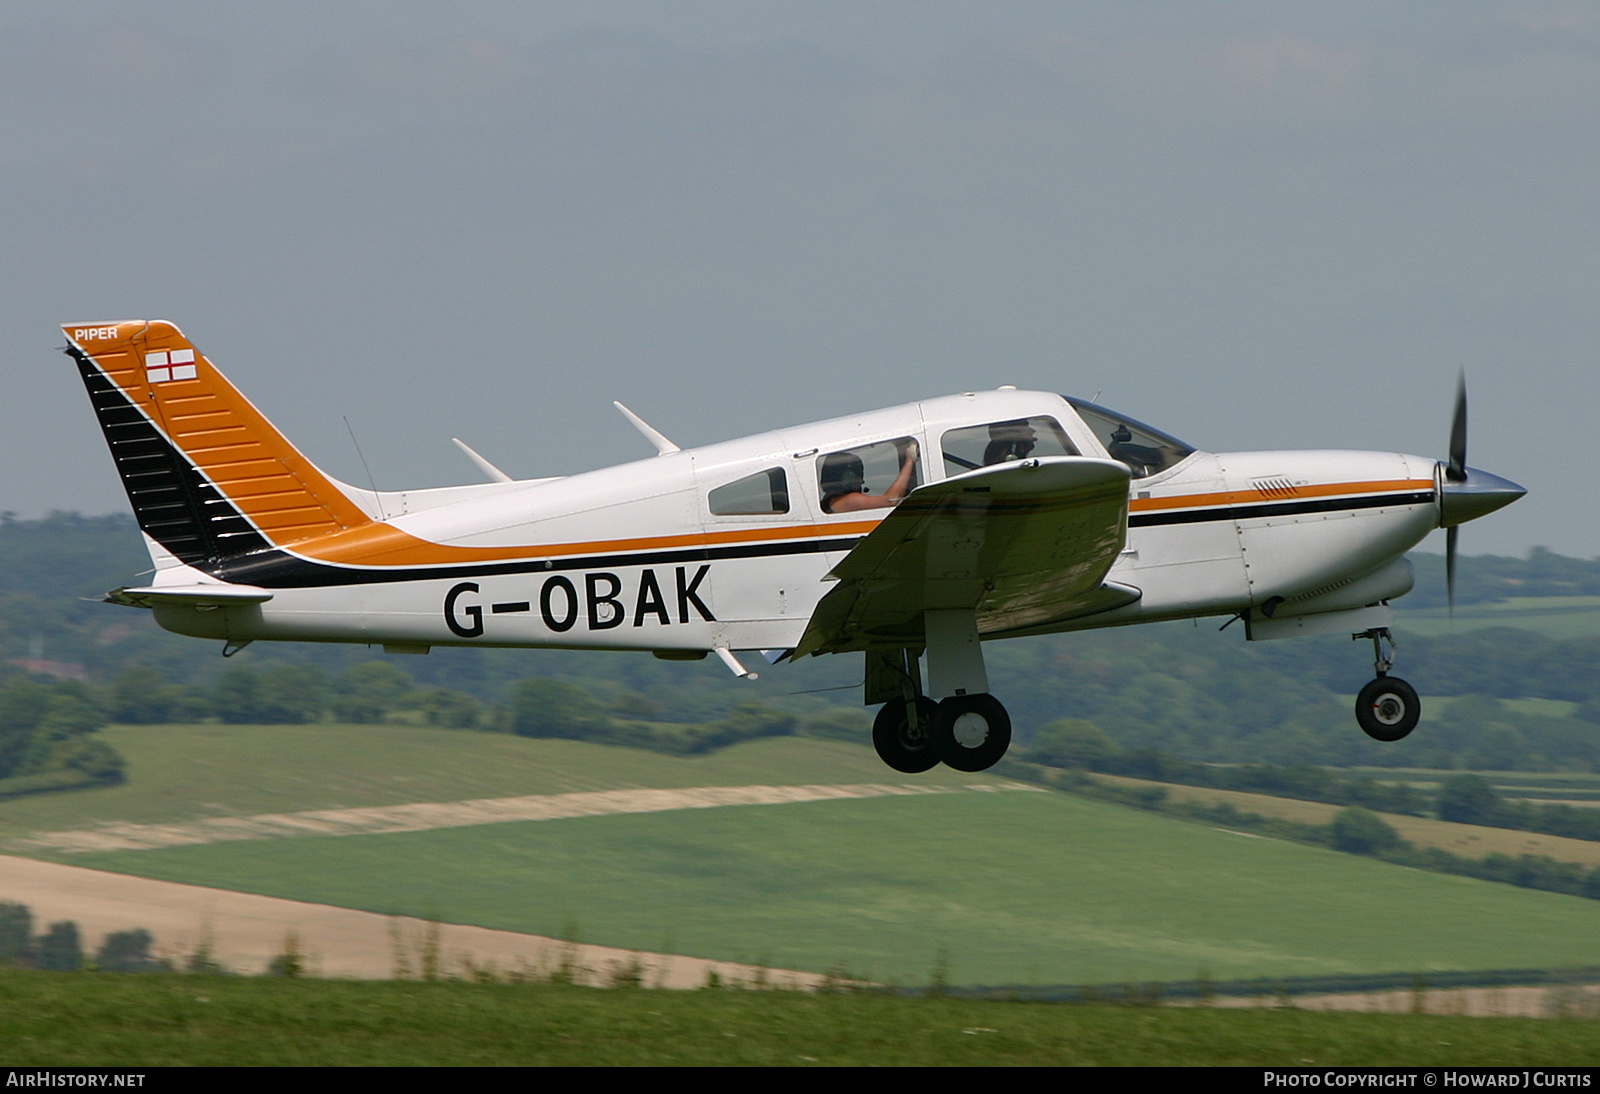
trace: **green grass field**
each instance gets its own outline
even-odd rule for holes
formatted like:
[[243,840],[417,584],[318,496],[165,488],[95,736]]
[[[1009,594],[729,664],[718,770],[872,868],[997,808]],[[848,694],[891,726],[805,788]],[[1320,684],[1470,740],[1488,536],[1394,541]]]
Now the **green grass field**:
[[987,776],[960,774],[941,767],[921,776],[904,776],[888,771],[869,749],[847,743],[791,738],[760,739],[704,756],[685,757],[563,740],[536,740],[507,735],[400,725],[329,725],[249,726],[206,724],[159,726],[112,726],[103,735],[127,758],[129,779],[121,786],[0,801],[0,842],[32,830],[59,830],[112,821],[145,823],[196,820],[204,817],[631,788],[667,788],[718,785],[896,782],[914,781],[926,785],[962,785],[995,782]]
[[1189,979],[1201,972],[1220,980],[1394,971],[1600,965],[1600,902],[1412,870],[1356,856],[1231,832],[1062,794],[1009,792],[872,799],[502,824],[390,835],[278,839],[70,857],[73,864],[295,899],[543,934],[577,933],[582,941],[821,971],[834,966],[878,980],[923,984],[942,960],[953,983],[1034,985]]
[[[511,823],[387,835],[266,839],[112,854],[58,856],[73,865],[370,910],[553,935],[576,931],[582,941],[816,970],[838,967],[883,980],[924,984],[942,962],[954,984],[1052,984],[1306,976],[1329,974],[1600,965],[1600,903],[1417,871],[1055,793],[1011,791],[879,798]],[[405,726],[118,727],[111,732],[131,763],[127,786],[0,802],[0,833],[9,836],[117,820],[148,822],[261,812],[631,787],[860,782],[991,785],[997,780],[952,773],[889,777],[869,748],[789,737],[751,742],[705,757],[677,758],[617,748]]]
[[356,982],[0,972],[0,1040],[9,1066],[422,1065],[700,1065],[853,1066],[977,1065],[1592,1066],[1600,1062],[1600,1041],[1592,1021],[1314,1013],[1292,1010],[1157,1009],[865,995],[709,991],[672,993],[458,983]]

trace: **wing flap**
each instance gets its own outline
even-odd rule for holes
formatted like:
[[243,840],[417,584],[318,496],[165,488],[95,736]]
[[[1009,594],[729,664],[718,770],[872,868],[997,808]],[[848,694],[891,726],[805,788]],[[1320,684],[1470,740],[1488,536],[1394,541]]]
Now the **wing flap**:
[[1128,468],[1117,461],[1054,456],[983,468],[916,489],[869,533],[829,575],[840,583],[820,601],[795,655],[861,649],[876,645],[921,645],[923,613],[928,610],[975,608],[981,635],[1043,626],[1128,602],[1128,586],[1104,587],[1104,578],[1126,540]]

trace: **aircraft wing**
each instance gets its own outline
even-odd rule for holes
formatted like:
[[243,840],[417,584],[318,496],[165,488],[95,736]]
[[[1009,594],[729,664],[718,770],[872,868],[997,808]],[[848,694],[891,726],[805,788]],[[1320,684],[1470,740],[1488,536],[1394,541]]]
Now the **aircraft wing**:
[[919,646],[924,643],[922,613],[927,610],[976,608],[979,633],[986,636],[1049,625],[1138,600],[1139,590],[1103,581],[1126,540],[1129,469],[1118,461],[1052,456],[982,468],[916,489],[878,524],[829,575],[839,584],[821,599],[794,655],[841,652],[885,645]]

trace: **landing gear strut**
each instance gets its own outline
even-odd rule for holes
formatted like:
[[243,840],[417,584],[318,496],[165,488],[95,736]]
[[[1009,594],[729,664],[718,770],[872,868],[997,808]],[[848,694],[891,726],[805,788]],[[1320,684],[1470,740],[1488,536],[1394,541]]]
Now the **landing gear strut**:
[[1421,704],[1415,690],[1404,680],[1386,675],[1393,664],[1396,644],[1388,627],[1368,631],[1354,638],[1370,638],[1374,647],[1376,677],[1361,690],[1355,704],[1358,724],[1369,737],[1382,742],[1395,742],[1407,736],[1416,726],[1420,716]]

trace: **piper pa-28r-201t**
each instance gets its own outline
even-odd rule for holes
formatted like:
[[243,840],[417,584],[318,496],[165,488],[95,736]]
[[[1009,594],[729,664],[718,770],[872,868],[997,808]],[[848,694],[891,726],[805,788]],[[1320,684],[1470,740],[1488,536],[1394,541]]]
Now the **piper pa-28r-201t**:
[[1465,389],[1458,392],[1448,460],[1353,450],[1208,453],[1092,402],[1012,388],[947,396],[683,451],[617,404],[659,452],[656,457],[565,477],[516,481],[461,444],[491,481],[449,488],[384,493],[339,482],[312,465],[167,321],[126,321],[63,328],[156,567],[150,585],[115,589],[106,600],[151,609],[166,630],[223,641],[225,654],[258,640],[358,642],[416,654],[438,645],[636,650],[685,661],[714,654],[740,677],[747,661],[862,652],[866,704],[881,704],[872,735],[881,758],[896,771],[983,770],[1003,756],[1012,735],[1008,714],[988,688],[982,640],[1204,616],[1239,617],[1250,640],[1338,632],[1372,640],[1378,674],[1357,699],[1358,723],[1377,740],[1399,740],[1418,722],[1417,693],[1393,675],[1392,600],[1413,586],[1405,551],[1442,526],[1452,575],[1458,525],[1515,501],[1523,488],[1465,465]]

